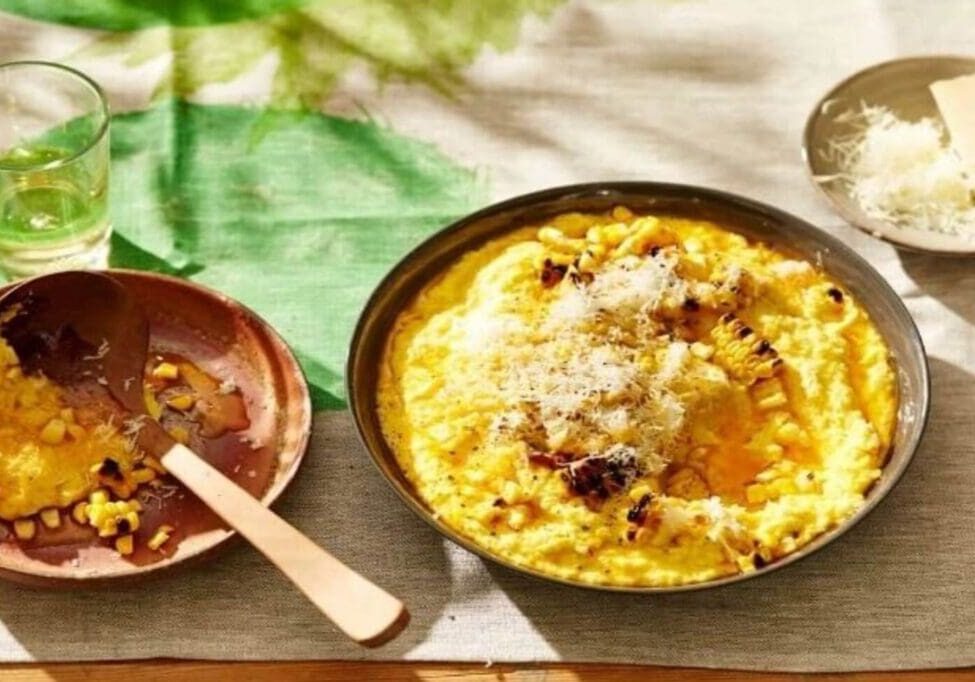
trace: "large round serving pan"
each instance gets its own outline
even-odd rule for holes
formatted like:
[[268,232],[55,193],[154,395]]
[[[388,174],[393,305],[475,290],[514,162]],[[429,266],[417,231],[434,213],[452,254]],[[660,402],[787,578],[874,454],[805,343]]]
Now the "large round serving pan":
[[[367,303],[354,334],[348,360],[347,377],[351,409],[362,440],[379,469],[409,508],[450,540],[494,562],[529,575],[583,587],[634,592],[674,592],[712,587],[764,575],[812,554],[853,527],[887,495],[906,470],[919,444],[927,420],[930,389],[928,368],[922,340],[906,307],[884,279],[864,260],[842,242],[793,215],[746,198],[706,188],[649,182],[614,182],[559,187],[503,201],[457,221],[416,248],[386,276]],[[622,204],[637,213],[663,214],[714,221],[725,228],[821,266],[867,309],[892,351],[897,373],[900,403],[896,433],[883,474],[867,494],[866,502],[852,518],[795,552],[752,573],[737,575],[697,584],[671,587],[616,587],[557,579],[494,555],[438,520],[402,473],[391,450],[382,435],[376,408],[378,372],[388,334],[397,316],[415,294],[464,253],[519,226],[539,223],[555,215],[568,212],[603,212]]]

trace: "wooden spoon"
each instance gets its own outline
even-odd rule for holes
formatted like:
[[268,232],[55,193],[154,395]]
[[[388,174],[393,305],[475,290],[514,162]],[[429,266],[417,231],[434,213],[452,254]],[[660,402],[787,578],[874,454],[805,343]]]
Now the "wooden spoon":
[[139,419],[138,442],[143,451],[160,459],[166,469],[275,564],[325,615],[354,640],[366,646],[378,646],[397,636],[409,621],[408,613],[401,602],[330,555],[186,447],[174,441],[147,413],[143,395],[143,377],[148,353],[149,327],[146,316],[121,284],[106,274],[71,271],[42,276],[20,284],[0,297],[0,319],[14,315],[3,324],[2,335],[14,349],[27,373],[41,372],[64,387],[98,399],[111,399],[123,410],[126,420]]

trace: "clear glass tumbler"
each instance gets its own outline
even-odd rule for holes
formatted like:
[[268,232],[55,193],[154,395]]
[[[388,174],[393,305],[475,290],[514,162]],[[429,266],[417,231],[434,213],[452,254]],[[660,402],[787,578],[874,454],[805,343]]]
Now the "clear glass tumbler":
[[108,213],[109,148],[109,113],[106,99],[98,85],[82,73],[60,64],[24,61],[0,65],[0,268],[11,279],[64,269],[94,269],[107,267],[111,229]]

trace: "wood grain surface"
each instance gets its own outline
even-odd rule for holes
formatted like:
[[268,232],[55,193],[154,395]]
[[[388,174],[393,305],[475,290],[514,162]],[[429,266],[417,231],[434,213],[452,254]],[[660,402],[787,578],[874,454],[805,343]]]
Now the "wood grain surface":
[[266,682],[284,680],[288,682],[310,682],[314,681],[357,682],[365,680],[377,682],[467,680],[478,682],[497,680],[516,682],[574,682],[597,681],[614,682],[649,679],[659,682],[724,682],[735,680],[762,682],[797,682],[807,680],[818,682],[939,682],[975,680],[975,669],[926,671],[826,674],[755,673],[699,669],[587,664],[534,665],[530,664],[478,665],[469,664],[407,663],[306,662],[284,663],[234,663],[155,660],[123,663],[91,663],[0,666],[0,682],[132,682],[138,680],[150,680],[162,682],[195,682],[199,680],[222,682]]

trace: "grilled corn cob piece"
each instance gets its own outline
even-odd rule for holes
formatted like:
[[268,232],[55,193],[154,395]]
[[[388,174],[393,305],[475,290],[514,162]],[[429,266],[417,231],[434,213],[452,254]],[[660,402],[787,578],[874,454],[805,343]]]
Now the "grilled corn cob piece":
[[711,331],[711,336],[715,349],[714,357],[717,363],[733,376],[749,385],[753,384],[759,380],[773,377],[781,367],[782,361],[775,350],[768,341],[759,337],[752,329],[730,312],[720,318],[718,323]]
[[87,505],[79,513],[77,505],[74,513],[79,516],[83,514],[88,524],[97,530],[100,537],[113,537],[120,534],[126,534],[134,532],[139,529],[140,521],[138,514],[143,508],[137,500],[124,500],[110,501],[105,490],[98,490],[90,495]]

